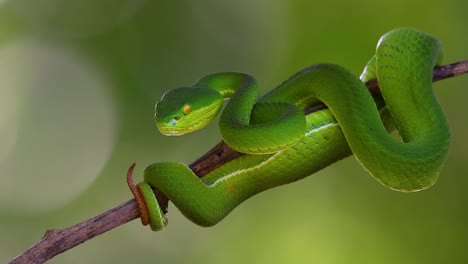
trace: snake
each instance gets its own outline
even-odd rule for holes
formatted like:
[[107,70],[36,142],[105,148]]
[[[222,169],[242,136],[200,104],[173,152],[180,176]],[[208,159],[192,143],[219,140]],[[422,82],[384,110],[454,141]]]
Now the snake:
[[[300,71],[263,96],[255,79],[246,73],[222,72],[205,76],[189,87],[173,88],[165,93],[155,107],[155,119],[157,127],[162,134],[169,136],[179,136],[204,128],[220,114],[219,131],[226,144],[233,149],[245,154],[223,165],[201,178],[197,177],[188,166],[180,162],[158,162],[145,167],[143,181],[130,187],[138,203],[141,217],[147,216],[146,223],[155,231],[162,230],[168,222],[155,194],[155,188],[166,196],[181,212],[186,218],[198,225],[206,227],[215,225],[245,200],[265,190],[300,180],[352,154],[366,171],[380,183],[391,189],[403,192],[413,192],[427,189],[436,182],[448,154],[450,143],[450,131],[446,117],[434,93],[432,82],[433,68],[441,63],[442,49],[438,39],[416,29],[408,28],[397,28],[386,33],[379,39],[375,53],[365,67],[361,75],[357,76],[342,66],[328,63],[315,64]],[[367,90],[365,82],[376,77],[383,97],[375,99]],[[304,109],[320,102],[328,108],[305,115]],[[395,129],[399,134],[390,134]]]

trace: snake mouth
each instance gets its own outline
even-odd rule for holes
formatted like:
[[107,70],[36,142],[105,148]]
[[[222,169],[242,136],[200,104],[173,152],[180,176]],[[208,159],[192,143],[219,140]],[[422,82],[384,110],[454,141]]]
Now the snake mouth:
[[180,130],[172,126],[159,125],[159,123],[157,126],[160,133],[166,136],[180,136],[185,134],[189,132],[182,130]]

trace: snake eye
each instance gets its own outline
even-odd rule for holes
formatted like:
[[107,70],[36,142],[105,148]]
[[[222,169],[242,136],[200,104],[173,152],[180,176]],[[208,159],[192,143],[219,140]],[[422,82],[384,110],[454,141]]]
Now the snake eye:
[[186,115],[190,114],[190,113],[192,109],[190,105],[184,105],[183,109],[183,113]]
[[176,121],[180,120],[180,117],[179,116],[175,116],[173,119]]

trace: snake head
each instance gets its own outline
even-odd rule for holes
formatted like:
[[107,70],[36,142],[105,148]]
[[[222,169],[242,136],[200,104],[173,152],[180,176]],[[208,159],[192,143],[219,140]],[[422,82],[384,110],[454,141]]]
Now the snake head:
[[170,90],[164,94],[159,102],[155,106],[155,120],[158,128],[161,133],[168,136],[178,136],[198,130],[208,125],[214,119],[221,109],[223,104],[223,99],[221,95],[214,90],[203,88],[182,87]]

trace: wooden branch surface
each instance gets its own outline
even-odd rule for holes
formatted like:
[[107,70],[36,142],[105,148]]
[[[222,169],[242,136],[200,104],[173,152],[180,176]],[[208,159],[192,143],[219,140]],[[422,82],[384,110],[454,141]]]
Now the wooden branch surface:
[[[135,200],[132,199],[98,215],[69,228],[47,230],[45,234],[41,240],[9,262],[10,264],[29,263],[43,263],[57,255],[112,229],[138,218],[139,214]],[[230,161],[242,155],[229,147],[222,141],[198,159],[188,166],[200,177],[202,177],[211,171]],[[468,73],[468,60],[436,67],[433,74],[433,82],[457,76]],[[375,96],[379,96],[380,92],[376,78],[366,83],[370,91]],[[307,114],[326,108],[324,104],[317,104],[306,110]],[[159,193],[158,198],[163,200],[166,198]]]

